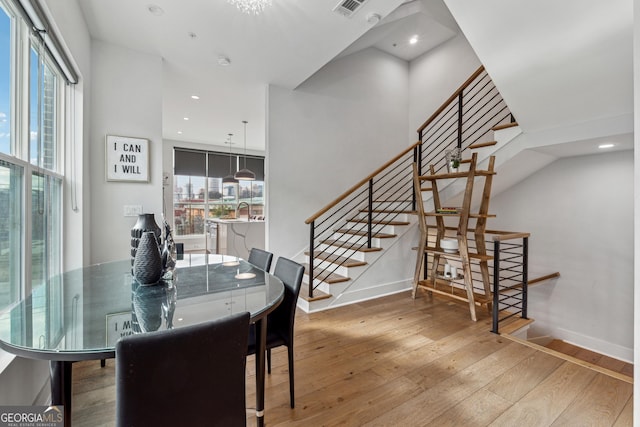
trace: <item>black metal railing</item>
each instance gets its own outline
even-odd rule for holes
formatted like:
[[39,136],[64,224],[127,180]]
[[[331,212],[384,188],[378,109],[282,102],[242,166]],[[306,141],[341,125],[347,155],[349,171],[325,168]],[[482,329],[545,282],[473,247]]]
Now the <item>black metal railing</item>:
[[484,68],[480,67],[418,130],[418,138],[422,146],[418,168],[421,173],[424,165],[433,165],[437,173],[446,167],[446,152],[454,148],[458,148],[464,153],[472,145],[483,142],[490,142],[493,136],[492,130],[495,126],[515,121],[506,104]]
[[[529,233],[524,233],[493,230],[485,230],[485,240],[486,254],[493,259],[493,263],[489,263],[488,270],[491,281],[491,294],[487,295],[484,287],[480,261],[476,259],[470,259],[471,281],[474,295],[483,299],[484,303],[492,303],[492,332],[498,333],[500,323],[517,316],[527,319],[527,292],[530,281],[528,275],[528,243]],[[470,229],[467,236],[468,249],[472,253],[477,252],[474,230]],[[437,237],[436,230],[432,229],[428,236],[428,246],[435,246]],[[445,237],[456,238],[457,227],[445,227]],[[465,283],[463,279],[449,281],[451,287],[465,288]],[[426,255],[425,265],[429,266],[433,261],[433,254]],[[557,276],[558,272],[535,280],[545,280]],[[428,268],[424,268],[424,274],[427,279]]]
[[418,154],[418,144],[414,144],[375,172],[339,197],[327,208],[305,221],[310,227],[309,250],[307,254],[309,259],[308,271],[309,277],[309,298],[313,298],[313,292],[322,280],[337,272],[347,262],[353,253],[374,247],[374,239],[380,238],[387,226],[392,225],[400,216],[415,210],[411,170],[411,165]]
[[437,172],[446,166],[446,151],[458,146],[463,152],[476,142],[484,142],[490,137],[492,128],[514,120],[505,103],[484,68],[480,67],[418,130],[418,142],[408,148],[305,221],[310,226],[308,258],[309,298],[314,298],[314,291],[320,283],[349,262],[350,255],[365,248],[372,248],[374,239],[389,225],[401,215],[415,212],[416,204],[412,176],[412,163],[417,162],[420,175],[426,165],[433,165]]
[[528,269],[528,234],[520,235],[495,236],[493,243],[493,296],[492,319],[492,332],[499,333],[499,323],[517,316],[527,319]]

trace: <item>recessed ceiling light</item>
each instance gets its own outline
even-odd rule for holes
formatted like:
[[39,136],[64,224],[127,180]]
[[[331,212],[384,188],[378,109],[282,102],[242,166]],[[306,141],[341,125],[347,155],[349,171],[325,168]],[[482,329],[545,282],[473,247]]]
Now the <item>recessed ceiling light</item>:
[[183,132],[181,131],[176,131],[178,132],[176,133],[181,135]]
[[615,144],[611,143],[604,143],[606,144],[601,144],[597,147],[600,149],[604,149],[611,148],[615,146]]
[[415,35],[413,36],[409,39],[409,43],[412,44],[416,44],[418,41],[418,37],[419,36]]
[[190,119],[187,117],[182,118],[186,121],[187,121]]
[[218,64],[222,66],[226,66],[230,65],[231,62],[229,58],[223,55],[219,55],[221,56],[218,56]]
[[200,97],[196,95],[192,95],[191,98],[195,100],[199,100],[200,98]]
[[152,4],[148,6],[148,10],[152,15],[157,16],[161,16],[164,14],[164,10],[160,7],[157,5]]

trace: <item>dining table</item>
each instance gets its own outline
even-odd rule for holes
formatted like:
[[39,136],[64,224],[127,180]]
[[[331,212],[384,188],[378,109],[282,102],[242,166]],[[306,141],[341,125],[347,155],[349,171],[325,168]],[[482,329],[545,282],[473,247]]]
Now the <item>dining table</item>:
[[115,345],[119,338],[129,335],[182,327],[215,319],[241,312],[249,312],[251,321],[255,325],[257,350],[255,355],[256,375],[256,425],[264,425],[264,402],[265,358],[267,315],[275,309],[284,298],[284,284],[277,277],[237,257],[214,254],[186,254],[175,261],[175,269],[166,273],[159,282],[151,285],[140,285],[132,275],[131,259],[101,263],[72,270],[51,278],[44,284],[33,289],[30,294],[0,313],[0,348],[17,356],[50,361],[51,404],[63,406],[65,426],[71,425],[72,381],[72,366],[75,361],[115,359]]

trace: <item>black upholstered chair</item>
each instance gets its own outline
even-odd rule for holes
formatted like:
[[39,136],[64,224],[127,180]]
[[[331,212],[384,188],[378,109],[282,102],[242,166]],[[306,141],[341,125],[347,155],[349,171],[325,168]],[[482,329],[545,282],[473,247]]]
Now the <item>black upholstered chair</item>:
[[178,426],[182,425],[199,426],[246,426],[245,381],[246,355],[250,313],[241,313],[216,320],[169,330],[124,337],[116,343],[116,426]]
[[273,254],[264,250],[256,248],[252,248],[250,251],[248,261],[251,264],[267,272],[269,272],[273,258]]
[[[271,349],[280,346],[286,346],[288,353],[289,381],[290,391],[290,404],[291,408],[295,408],[294,389],[294,356],[293,352],[294,336],[294,325],[296,305],[300,290],[304,272],[304,266],[286,258],[279,257],[276,263],[274,274],[277,277],[284,283],[285,293],[284,298],[280,305],[271,313],[267,316],[267,326],[266,345],[268,373],[271,373]],[[255,354],[256,351],[255,328],[250,328],[248,354]]]

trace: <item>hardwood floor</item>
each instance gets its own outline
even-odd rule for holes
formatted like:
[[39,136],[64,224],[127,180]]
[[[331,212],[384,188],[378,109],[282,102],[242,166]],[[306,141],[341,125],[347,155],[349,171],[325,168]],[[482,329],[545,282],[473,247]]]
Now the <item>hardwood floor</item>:
[[[267,376],[265,421],[268,426],[542,426],[632,426],[632,383],[619,379],[570,362],[490,332],[490,320],[485,310],[478,310],[479,322],[470,321],[467,306],[441,299],[428,297],[423,293],[414,301],[408,292],[319,313],[308,314],[298,311],[296,322],[296,409],[289,408],[287,360],[285,348],[273,350],[273,373]],[[113,417],[115,406],[114,361],[109,360],[103,369],[97,360],[74,364],[74,426],[114,425]],[[253,356],[247,360],[247,406],[255,402]],[[248,410],[248,426],[255,425],[254,412]],[[171,397],[167,396],[166,406],[171,406]]]

